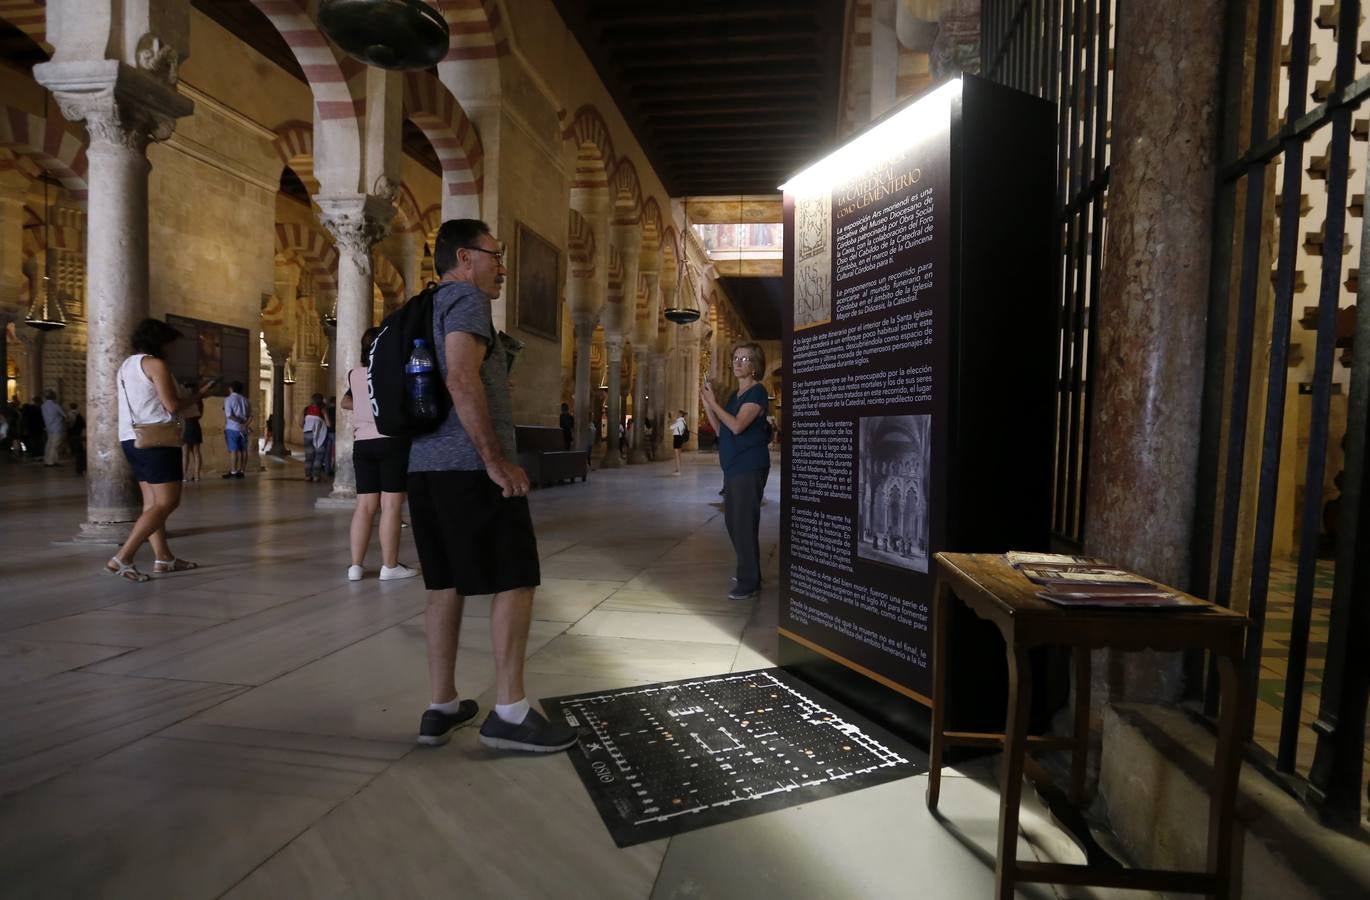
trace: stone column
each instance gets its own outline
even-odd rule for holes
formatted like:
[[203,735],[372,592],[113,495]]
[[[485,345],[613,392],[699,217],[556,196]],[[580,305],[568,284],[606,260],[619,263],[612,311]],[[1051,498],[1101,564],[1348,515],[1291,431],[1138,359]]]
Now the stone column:
[[[1148,4],[1121,2],[1117,32],[1128,35],[1116,52],[1114,136],[1109,198],[1109,231],[1095,333],[1089,485],[1084,530],[1086,550],[1165,583],[1188,586],[1197,471],[1215,167],[1218,148],[1218,97],[1224,3],[1219,0],[1161,0]],[[1101,699],[1176,700],[1183,686],[1179,656],[1119,653],[1105,665],[1095,665],[1095,695]]]
[[[371,251],[386,235],[395,210],[389,198],[360,194],[317,197],[321,222],[333,237],[339,251],[337,307],[337,321],[331,343],[331,393],[341,398],[347,390],[347,372],[360,363],[360,343],[362,334],[372,323],[374,288]],[[352,461],[353,438],[350,412],[338,407],[334,485],[329,500],[350,502],[356,498],[355,473]]]
[[147,143],[170,137],[176,118],[190,114],[194,104],[176,92],[172,83],[150,72],[112,60],[81,62],[49,62],[34,66],[34,77],[53,92],[66,119],[84,122],[88,133],[88,195],[87,420],[89,454],[87,519],[76,539],[103,543],[120,541],[141,510],[141,499],[118,441],[116,371],[129,352],[128,341],[137,323],[147,316],[149,289]]
[[272,424],[272,448],[269,455],[285,458],[289,455],[286,445],[286,422],[287,416],[285,370],[291,354],[291,348],[287,346],[268,346],[268,351],[272,364],[272,404],[274,414]]
[[648,368],[648,349],[642,345],[633,346],[635,386],[636,391],[633,397],[634,425],[628,460],[632,464],[647,463],[645,426],[650,384]]
[[573,316],[576,353],[575,364],[574,414],[577,430],[574,446],[592,451],[593,427],[591,405],[591,364],[592,342],[597,316],[579,310]]
[[666,381],[665,362],[666,356],[664,352],[653,352],[650,356],[650,369],[652,373],[651,387],[653,400],[651,405],[655,426],[655,449],[658,460],[660,459],[662,450],[670,446],[666,438],[668,431],[666,427],[674,418],[666,403]]
[[607,416],[606,450],[600,467],[609,468],[620,467],[622,463],[619,453],[619,427],[622,421],[621,394],[621,365],[624,342],[623,335],[605,334],[605,346],[607,365],[607,396],[606,400]]

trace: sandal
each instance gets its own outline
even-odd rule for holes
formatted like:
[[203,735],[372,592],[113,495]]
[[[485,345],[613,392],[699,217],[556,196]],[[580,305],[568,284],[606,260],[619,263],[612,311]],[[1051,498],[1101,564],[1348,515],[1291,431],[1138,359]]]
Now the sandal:
[[105,565],[106,570],[110,573],[136,583],[146,582],[150,580],[150,576],[137,570],[133,563],[126,564],[113,557]]
[[198,564],[175,557],[168,561],[160,560],[154,560],[154,573],[159,574],[163,574],[190,570],[198,568]]

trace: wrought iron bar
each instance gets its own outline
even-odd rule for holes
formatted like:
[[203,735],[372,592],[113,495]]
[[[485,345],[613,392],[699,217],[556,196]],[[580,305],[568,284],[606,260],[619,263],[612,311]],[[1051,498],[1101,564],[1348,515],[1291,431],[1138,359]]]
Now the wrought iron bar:
[[[1264,420],[1248,610],[1252,624],[1247,633],[1246,657],[1262,655],[1284,423],[1288,349],[1291,332],[1300,221],[1304,140],[1291,137],[1285,147],[1279,216],[1280,228],[1276,269],[1277,279],[1271,329],[1269,367]],[[1289,69],[1289,120],[1302,116],[1306,107],[1311,23],[1311,0],[1295,0]],[[1289,743],[1289,760],[1285,761],[1286,733],[1282,730],[1277,768],[1293,772],[1295,740]],[[1247,715],[1254,721],[1255,694],[1247,696]],[[1297,719],[1287,735],[1297,737]]]
[[[1221,528],[1219,544],[1218,569],[1213,601],[1222,606],[1230,606],[1236,555],[1250,389],[1256,307],[1264,214],[1266,160],[1253,161],[1246,172],[1246,197],[1241,238],[1242,249],[1232,378],[1228,416],[1226,467],[1223,483]],[[1274,0],[1261,0],[1258,13],[1250,124],[1251,145],[1263,141],[1268,131],[1274,36]],[[1248,696],[1257,689],[1261,658],[1258,653],[1243,660],[1242,675]],[[1248,715],[1241,722],[1243,735],[1249,740],[1255,723]],[[1210,689],[1208,703],[1211,707],[1217,691]],[[1210,688],[1216,674],[1210,669]]]
[[[1287,739],[1292,740],[1288,750],[1291,757],[1296,753],[1298,721],[1302,706],[1302,690],[1320,534],[1321,510],[1329,433],[1337,315],[1340,294],[1352,111],[1343,105],[1333,115],[1327,190],[1327,218],[1324,225],[1323,253],[1311,403],[1311,417],[1298,564],[1279,758],[1283,766]],[[1359,0],[1340,0],[1335,83],[1339,86],[1348,85],[1354,72],[1360,9]]]

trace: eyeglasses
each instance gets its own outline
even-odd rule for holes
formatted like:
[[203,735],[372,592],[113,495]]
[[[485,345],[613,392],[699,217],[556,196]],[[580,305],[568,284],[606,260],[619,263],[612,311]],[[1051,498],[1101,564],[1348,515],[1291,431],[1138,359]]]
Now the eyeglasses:
[[752,356],[743,354],[734,355],[733,362],[749,362],[753,360]]
[[502,265],[504,261],[505,250],[501,249],[496,251],[492,251],[479,247],[471,247],[459,248],[481,252],[490,255],[495,258],[496,263]]

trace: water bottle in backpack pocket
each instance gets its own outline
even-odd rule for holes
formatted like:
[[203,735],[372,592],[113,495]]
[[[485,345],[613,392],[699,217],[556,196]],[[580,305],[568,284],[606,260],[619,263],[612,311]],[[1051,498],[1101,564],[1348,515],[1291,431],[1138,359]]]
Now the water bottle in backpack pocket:
[[414,338],[412,350],[405,366],[407,411],[410,418],[419,422],[432,421],[438,418],[441,413],[437,395],[439,385],[433,358],[426,341],[421,338]]

